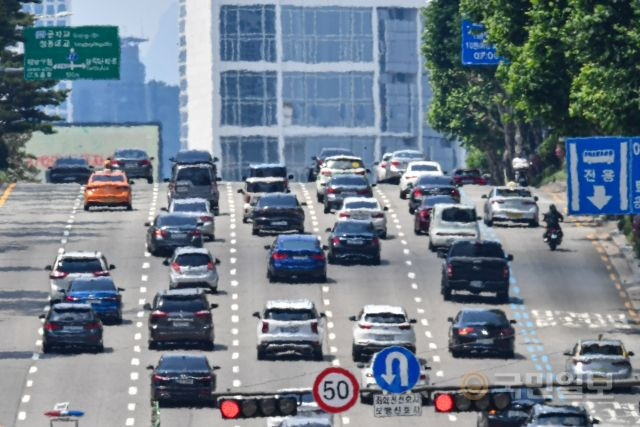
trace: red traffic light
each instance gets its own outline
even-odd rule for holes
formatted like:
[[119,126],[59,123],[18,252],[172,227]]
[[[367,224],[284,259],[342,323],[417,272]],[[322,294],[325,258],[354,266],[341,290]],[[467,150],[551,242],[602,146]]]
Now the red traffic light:
[[235,419],[240,413],[240,408],[239,403],[235,400],[223,400],[220,404],[220,411],[223,419]]
[[438,394],[434,400],[434,407],[437,412],[451,412],[454,407],[454,400],[451,394]]

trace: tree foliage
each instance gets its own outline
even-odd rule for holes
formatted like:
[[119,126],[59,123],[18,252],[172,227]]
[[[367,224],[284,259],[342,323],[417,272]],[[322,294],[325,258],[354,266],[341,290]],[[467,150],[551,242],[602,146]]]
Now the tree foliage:
[[21,68],[23,63],[23,55],[21,51],[22,33],[21,29],[33,24],[33,16],[21,11],[22,6],[25,1],[13,0],[0,0],[0,169],[6,175],[14,179],[23,179],[30,169],[24,167],[24,162],[26,155],[23,148],[25,143],[33,131],[41,131],[48,134],[52,132],[51,122],[61,118],[45,114],[43,107],[49,105],[57,105],[64,101],[66,92],[53,89],[57,81],[25,81],[22,74],[1,72],[1,68]]

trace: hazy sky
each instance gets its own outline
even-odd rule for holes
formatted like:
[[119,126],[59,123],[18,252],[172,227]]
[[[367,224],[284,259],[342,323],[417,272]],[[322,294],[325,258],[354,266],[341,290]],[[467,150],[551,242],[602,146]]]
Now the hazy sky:
[[178,30],[178,0],[71,0],[71,7],[72,13],[71,24],[76,26],[85,25],[118,25],[120,36],[134,36],[149,39],[149,41],[140,45],[141,58],[146,67],[147,80],[160,80],[172,84],[178,84],[177,56]]

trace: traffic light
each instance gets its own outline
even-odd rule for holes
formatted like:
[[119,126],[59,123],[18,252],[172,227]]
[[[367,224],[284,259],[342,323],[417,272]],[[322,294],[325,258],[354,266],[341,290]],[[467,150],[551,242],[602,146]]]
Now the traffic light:
[[486,390],[479,390],[475,391],[469,390],[463,391],[435,393],[433,399],[435,410],[442,413],[453,412],[480,411],[493,410],[502,410],[507,408],[511,404],[512,396],[509,391],[502,390],[498,391]]
[[218,399],[218,405],[223,419],[235,419],[265,417],[297,415],[297,411],[298,399],[294,396],[265,396],[263,397],[226,397]]

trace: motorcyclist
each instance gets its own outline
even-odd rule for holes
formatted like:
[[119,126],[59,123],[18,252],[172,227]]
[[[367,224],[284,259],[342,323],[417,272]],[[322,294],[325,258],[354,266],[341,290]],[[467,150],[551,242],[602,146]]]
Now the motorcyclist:
[[550,229],[557,229],[560,237],[563,235],[559,222],[563,222],[564,218],[562,214],[559,212],[554,204],[550,204],[549,211],[543,215],[543,220],[546,225],[546,230],[543,236],[544,240],[547,241]]

